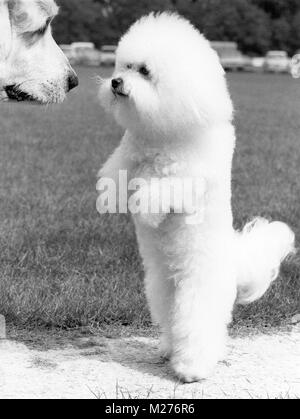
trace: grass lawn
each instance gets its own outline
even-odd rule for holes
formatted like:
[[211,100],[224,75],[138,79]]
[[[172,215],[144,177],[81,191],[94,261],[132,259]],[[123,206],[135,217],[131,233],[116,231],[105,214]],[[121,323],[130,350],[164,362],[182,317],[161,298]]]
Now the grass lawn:
[[[81,82],[80,88],[73,92],[63,105],[44,108],[27,105],[1,104],[0,112],[0,311],[12,323],[18,326],[51,326],[68,327],[118,323],[137,326],[147,326],[150,320],[143,292],[143,276],[132,224],[128,216],[100,216],[96,211],[95,204],[97,196],[95,189],[97,171],[120,140],[121,132],[114,122],[107,119],[98,104],[95,77],[98,69],[78,69]],[[285,75],[230,74],[229,81],[236,108],[238,144],[234,162],[233,183],[233,204],[236,227],[240,227],[253,216],[260,215],[288,222],[299,236],[300,224],[300,83]],[[262,300],[253,305],[235,310],[235,324],[277,324],[299,311],[299,274],[300,260],[297,256],[283,266],[281,277]]]

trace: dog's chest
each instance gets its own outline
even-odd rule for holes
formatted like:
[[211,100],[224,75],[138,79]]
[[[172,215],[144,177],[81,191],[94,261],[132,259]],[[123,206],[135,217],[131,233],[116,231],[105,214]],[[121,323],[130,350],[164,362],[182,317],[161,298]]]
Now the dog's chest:
[[187,159],[180,159],[176,156],[168,156],[157,154],[157,155],[140,159],[135,162],[130,172],[130,177],[134,178],[138,177],[147,179],[155,177],[160,178],[180,176],[184,174],[188,173],[189,167]]

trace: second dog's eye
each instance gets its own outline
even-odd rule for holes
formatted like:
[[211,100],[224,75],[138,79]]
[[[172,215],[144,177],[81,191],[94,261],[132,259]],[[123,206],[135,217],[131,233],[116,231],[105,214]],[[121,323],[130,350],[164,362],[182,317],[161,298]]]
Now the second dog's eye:
[[44,35],[48,28],[51,22],[51,18],[48,18],[44,26],[35,32],[35,34],[40,35]]
[[150,73],[150,70],[144,65],[139,68],[139,73],[144,76],[147,77],[149,77]]

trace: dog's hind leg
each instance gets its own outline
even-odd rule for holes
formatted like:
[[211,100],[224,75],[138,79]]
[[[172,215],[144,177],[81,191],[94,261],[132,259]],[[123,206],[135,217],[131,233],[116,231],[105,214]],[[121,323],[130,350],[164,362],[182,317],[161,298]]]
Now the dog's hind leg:
[[183,272],[177,283],[175,294],[174,313],[172,333],[173,349],[171,364],[178,378],[184,382],[193,382],[205,379],[211,374],[218,361],[223,359],[226,352],[227,326],[231,320],[231,314],[236,294],[235,276],[231,264],[223,257],[219,258],[214,257],[209,260],[198,260],[198,268],[193,272]]
[[170,358],[172,346],[171,337],[171,313],[173,308],[174,296],[174,281],[168,277],[168,270],[164,258],[157,244],[155,233],[150,229],[143,226],[137,225],[137,234],[141,256],[142,256],[145,272],[145,287],[147,299],[151,314],[152,321],[160,326],[161,338],[160,353],[163,358]]
[[169,359],[172,351],[171,316],[174,298],[174,282],[164,274],[164,269],[156,265],[153,269],[149,269],[146,275],[145,281],[147,298],[150,309],[153,322],[159,325],[161,334],[160,339],[160,355],[165,359]]

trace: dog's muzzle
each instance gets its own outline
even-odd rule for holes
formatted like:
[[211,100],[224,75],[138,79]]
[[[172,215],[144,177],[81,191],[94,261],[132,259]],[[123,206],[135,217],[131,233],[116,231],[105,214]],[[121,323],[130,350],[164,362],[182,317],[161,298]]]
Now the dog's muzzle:
[[25,101],[36,101],[36,99],[34,97],[27,93],[22,91],[15,85],[9,85],[11,86],[6,86],[4,89],[6,93],[8,98],[11,100],[18,101],[18,102]]

